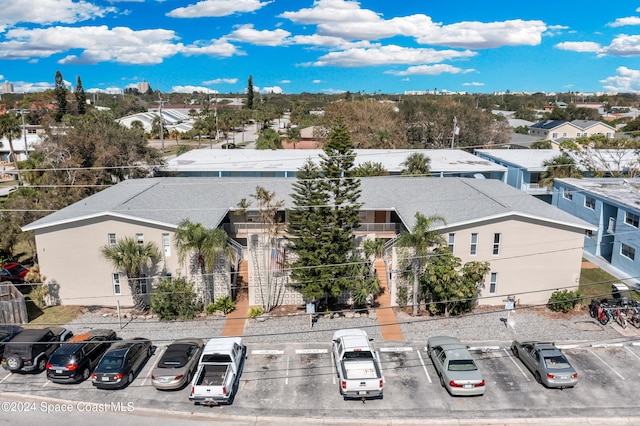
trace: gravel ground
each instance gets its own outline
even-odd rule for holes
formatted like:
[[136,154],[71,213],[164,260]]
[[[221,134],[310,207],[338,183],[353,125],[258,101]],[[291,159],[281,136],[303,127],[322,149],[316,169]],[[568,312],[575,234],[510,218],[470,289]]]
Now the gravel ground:
[[[595,343],[640,336],[640,331],[630,326],[625,330],[614,324],[602,326],[583,312],[564,315],[552,314],[544,308],[520,309],[507,315],[505,311],[489,312],[480,310],[472,315],[448,318],[422,316],[412,317],[402,312],[396,314],[406,341],[424,342],[432,335],[453,335],[465,342],[509,342],[514,339],[527,340],[543,340],[559,342],[574,342]],[[344,328],[363,328],[377,343],[383,340],[375,315],[352,318],[341,316],[335,318],[319,317],[312,328],[308,316],[296,314],[266,316],[263,320],[247,320],[243,339],[248,343],[321,343],[330,341],[334,330]],[[127,338],[139,336],[149,338],[157,344],[163,344],[178,338],[189,337],[209,338],[220,336],[225,322],[225,317],[207,317],[189,321],[178,321],[166,322],[155,319],[122,319],[121,323],[105,309],[84,313],[66,326],[76,334],[91,328],[110,328],[116,330],[120,337]]]

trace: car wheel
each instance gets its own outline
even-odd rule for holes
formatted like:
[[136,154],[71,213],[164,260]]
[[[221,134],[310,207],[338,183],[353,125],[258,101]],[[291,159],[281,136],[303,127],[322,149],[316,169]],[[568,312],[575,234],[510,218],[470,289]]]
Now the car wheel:
[[187,379],[185,384],[187,385],[192,382],[193,377],[193,373],[194,375],[193,371],[189,371],[188,376],[187,374]]
[[6,360],[9,370],[13,372],[21,369],[23,365],[22,359],[16,356],[12,356],[6,359]]
[[129,372],[129,373],[127,377],[127,384],[131,384],[132,383],[134,379],[134,375],[133,372]]
[[444,379],[442,375],[439,375],[439,380],[442,387],[446,387],[445,384],[445,383]]
[[41,357],[38,362],[37,367],[39,371],[44,371],[46,368],[47,361],[46,357]]
[[82,380],[87,380],[90,376],[90,371],[88,367],[85,367],[85,368],[82,373]]
[[540,384],[541,382],[542,384],[541,376],[539,372],[537,370],[534,375],[536,382]]
[[153,352],[151,347],[149,347],[147,351],[147,358],[150,358],[152,356]]

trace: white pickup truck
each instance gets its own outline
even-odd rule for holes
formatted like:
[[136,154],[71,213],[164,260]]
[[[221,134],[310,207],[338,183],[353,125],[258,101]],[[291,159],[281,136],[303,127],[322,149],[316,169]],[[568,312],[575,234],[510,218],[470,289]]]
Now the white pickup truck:
[[333,338],[333,354],[340,383],[340,393],[346,398],[358,398],[364,400],[366,398],[383,397],[383,380],[380,368],[379,359],[371,344],[366,332],[360,329],[344,329],[335,332]]
[[196,405],[217,405],[230,403],[237,389],[239,379],[246,355],[246,346],[242,344],[241,338],[237,337],[211,338],[205,346],[201,356],[196,373],[192,382],[189,398]]

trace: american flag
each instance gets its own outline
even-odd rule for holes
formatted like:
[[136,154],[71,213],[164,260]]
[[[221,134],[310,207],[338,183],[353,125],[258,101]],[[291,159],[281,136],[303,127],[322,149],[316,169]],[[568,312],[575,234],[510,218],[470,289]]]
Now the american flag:
[[271,270],[276,273],[280,273],[284,272],[285,258],[286,256],[284,248],[271,248]]

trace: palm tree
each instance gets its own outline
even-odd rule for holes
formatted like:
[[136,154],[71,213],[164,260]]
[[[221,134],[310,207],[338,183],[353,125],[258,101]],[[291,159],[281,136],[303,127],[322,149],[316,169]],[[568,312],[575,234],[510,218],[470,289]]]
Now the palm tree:
[[410,260],[411,264],[413,279],[413,314],[415,317],[418,313],[418,303],[419,275],[423,267],[424,260],[432,250],[445,244],[444,237],[437,231],[432,229],[432,225],[436,222],[441,222],[443,225],[447,223],[444,218],[437,215],[426,217],[419,212],[415,214],[416,223],[410,232],[405,232],[400,235],[397,241],[398,246],[408,248],[412,250],[413,254]]
[[139,311],[145,310],[147,306],[145,299],[141,293],[140,280],[144,271],[153,268],[161,258],[160,252],[157,246],[153,242],[141,243],[130,237],[126,237],[117,241],[115,245],[106,245],[101,248],[102,255],[113,264],[114,268],[125,273],[131,292],[134,304],[134,308]]
[[174,235],[179,259],[183,265],[187,257],[194,259],[199,269],[200,274],[205,286],[202,299],[205,306],[209,303],[214,301],[213,280],[213,273],[215,261],[221,257],[228,259],[233,256],[233,249],[227,244],[227,234],[222,228],[208,229],[201,224],[197,224],[185,219],[179,223]]
[[430,158],[419,152],[409,155],[403,163],[400,163],[405,167],[400,174],[407,175],[421,175],[428,176],[430,173]]
[[550,188],[553,186],[554,179],[559,178],[582,178],[583,176],[582,172],[578,169],[575,160],[570,155],[565,152],[557,156],[543,162],[543,166],[545,166],[546,170],[543,174],[538,184]]
[[13,161],[15,169],[17,173],[19,184],[22,185],[22,181],[16,155],[13,146],[13,139],[20,137],[21,131],[21,126],[16,114],[11,113],[0,115],[0,138],[5,136],[8,140],[10,148],[10,159]]

